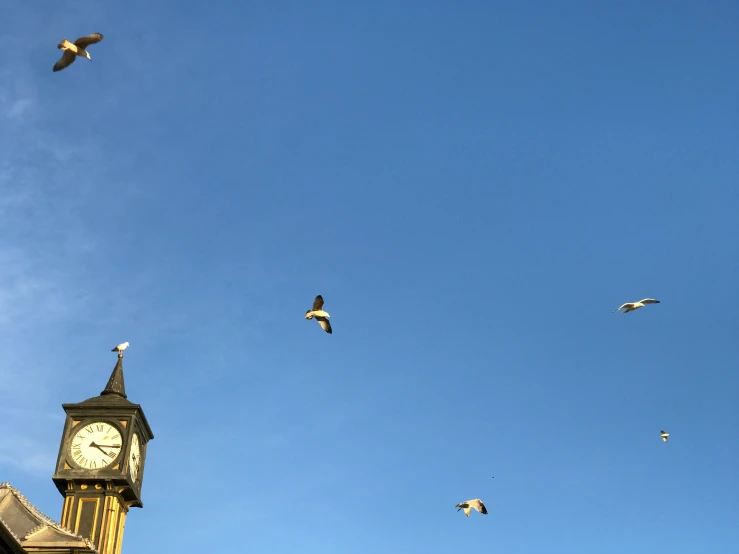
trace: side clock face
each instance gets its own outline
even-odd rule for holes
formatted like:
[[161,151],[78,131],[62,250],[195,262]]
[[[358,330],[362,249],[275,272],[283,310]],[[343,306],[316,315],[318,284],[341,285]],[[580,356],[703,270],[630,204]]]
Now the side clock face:
[[74,433],[70,442],[70,454],[73,461],[83,469],[99,469],[111,466],[120,453],[122,446],[122,440],[119,430],[107,422],[92,422],[81,427]]
[[138,434],[134,432],[132,439],[129,455],[129,471],[134,482],[137,481],[139,473],[141,461],[140,442]]

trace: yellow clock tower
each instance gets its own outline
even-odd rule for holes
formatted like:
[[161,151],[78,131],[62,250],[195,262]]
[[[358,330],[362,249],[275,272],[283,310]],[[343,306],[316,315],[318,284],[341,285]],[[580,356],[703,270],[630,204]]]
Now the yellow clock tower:
[[153,435],[141,406],[128,401],[125,390],[123,372],[123,353],[119,352],[117,363],[104,390],[97,396],[76,404],[63,404],[66,420],[53,481],[64,498],[61,525],[90,540],[100,554],[120,554],[126,517],[131,507],[143,507],[141,495],[147,446]]

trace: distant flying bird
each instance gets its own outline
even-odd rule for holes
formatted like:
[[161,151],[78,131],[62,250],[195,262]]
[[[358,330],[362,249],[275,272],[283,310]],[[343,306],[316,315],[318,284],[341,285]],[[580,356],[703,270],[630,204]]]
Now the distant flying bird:
[[648,304],[657,304],[661,301],[649,298],[645,298],[637,302],[631,303],[625,303],[615,310],[614,312],[624,309],[623,313],[625,314],[643,307]]
[[666,444],[668,442],[668,438],[670,435],[671,434],[667,433],[663,430],[660,431],[662,439]]
[[110,351],[112,352],[117,352],[121,353],[129,347],[129,342],[126,342],[119,344]]
[[464,509],[465,516],[468,517],[472,508],[476,509],[479,513],[484,514],[488,513],[483,503],[480,499],[472,499],[474,500],[469,500],[456,505],[455,508],[458,508],[457,512]]
[[86,48],[92,44],[100,42],[103,38],[103,35],[99,33],[94,33],[87,36],[78,38],[73,44],[65,38],[57,47],[64,51],[61,58],[57,61],[53,68],[54,72],[60,71],[74,62],[77,56],[84,57],[91,61],[91,57]]
[[330,322],[330,315],[322,309],[324,301],[321,295],[317,295],[314,301],[312,310],[307,310],[305,317],[307,319],[311,319],[315,318],[326,333],[332,334],[332,330]]

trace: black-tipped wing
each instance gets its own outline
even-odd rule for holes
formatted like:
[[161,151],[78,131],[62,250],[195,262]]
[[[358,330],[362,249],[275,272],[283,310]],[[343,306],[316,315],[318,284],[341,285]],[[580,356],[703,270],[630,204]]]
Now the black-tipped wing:
[[645,304],[652,304],[661,303],[659,302],[661,301],[649,298],[648,298],[640,300],[640,303]]
[[61,58],[57,61],[53,67],[53,71],[56,72],[62,70],[75,61],[76,57],[77,57],[75,53],[70,50],[65,50]]
[[328,319],[321,317],[316,317],[317,320],[320,325],[323,329],[323,330],[329,334],[332,334],[332,330],[330,322]]
[[323,304],[324,306],[324,301],[321,295],[317,295],[314,301],[312,311],[317,311],[322,310]]
[[482,514],[486,514],[488,513],[486,508],[482,502],[478,502],[479,506],[479,507],[478,511]]
[[81,37],[74,41],[74,44],[79,48],[86,49],[89,45],[100,42],[103,38],[103,35],[99,33],[93,33],[85,37]]

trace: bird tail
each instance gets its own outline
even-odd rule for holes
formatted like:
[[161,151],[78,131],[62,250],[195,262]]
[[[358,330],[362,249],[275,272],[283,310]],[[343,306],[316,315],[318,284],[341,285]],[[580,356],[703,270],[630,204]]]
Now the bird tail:
[[116,348],[114,348],[110,351],[113,352],[114,352],[118,350],[117,346]]

